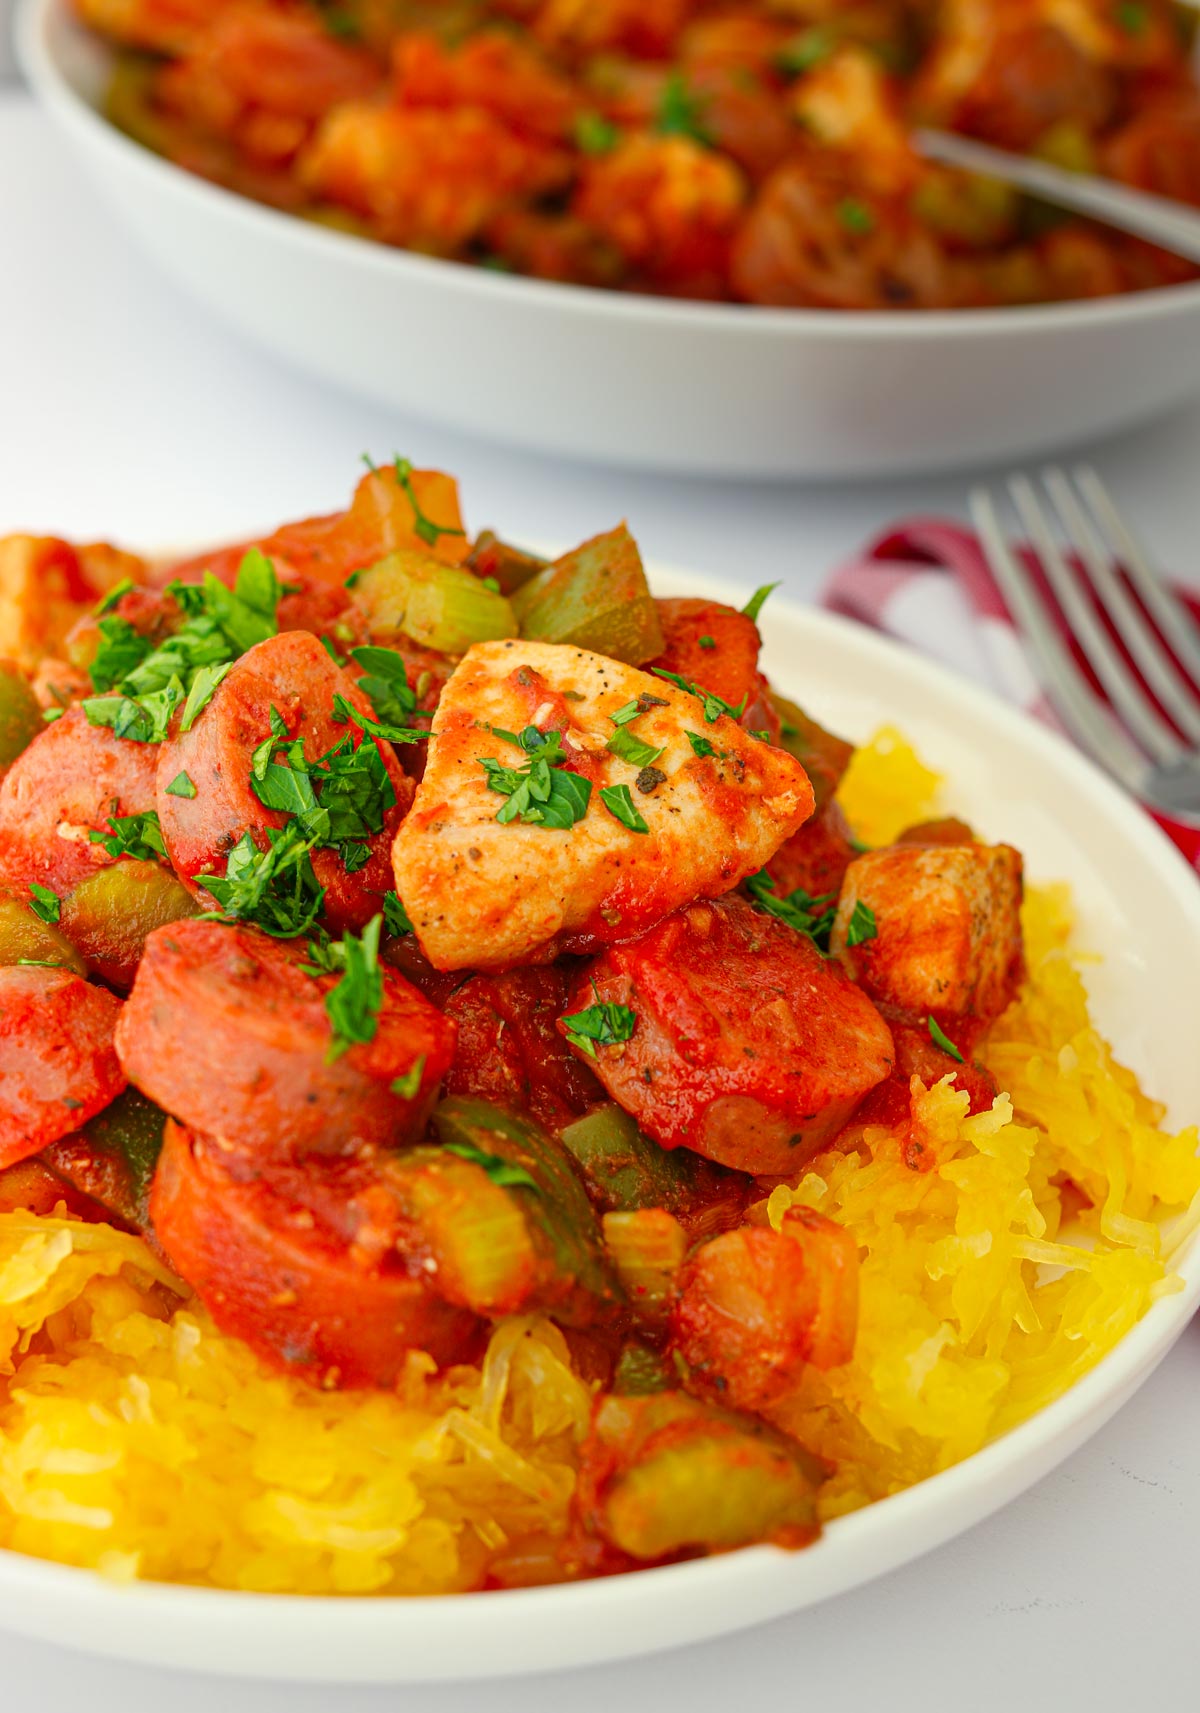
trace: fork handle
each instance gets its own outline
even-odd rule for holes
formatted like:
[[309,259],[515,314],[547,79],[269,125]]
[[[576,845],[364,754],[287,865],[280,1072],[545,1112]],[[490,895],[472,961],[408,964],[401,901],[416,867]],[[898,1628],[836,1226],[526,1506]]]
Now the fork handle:
[[922,128],[915,131],[912,140],[918,152],[928,160],[988,176],[1142,238],[1200,265],[1200,213],[1166,198],[1127,187],[1104,178],[1071,172],[1038,160],[1004,151],[951,133]]

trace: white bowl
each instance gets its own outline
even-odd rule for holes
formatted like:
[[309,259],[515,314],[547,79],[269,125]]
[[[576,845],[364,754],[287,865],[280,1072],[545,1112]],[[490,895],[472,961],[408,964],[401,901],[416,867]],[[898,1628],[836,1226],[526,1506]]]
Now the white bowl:
[[[281,1679],[398,1682],[487,1677],[608,1661],[719,1636],[842,1593],[923,1554],[984,1518],[1048,1472],[1104,1423],[1150,1373],[1185,1327],[1200,1297],[1200,1242],[1193,1242],[1179,1264],[1186,1288],[1158,1302],[1113,1352],[1061,1399],[957,1467],[829,1526],[815,1546],[794,1555],[769,1547],[573,1586],[420,1599],[303,1598],[230,1593],[153,1584],[114,1587],[89,1574],[0,1551],[0,1624],[28,1635],[147,1663]],[[1032,880],[1067,879],[1075,891],[1080,943],[1104,955],[1087,977],[1098,1022],[1178,1124],[1200,1115],[1200,1058],[1195,1049],[1195,1017],[1200,1014],[1200,885],[1174,847],[1130,801],[1065,742],[956,676],[851,623],[772,598],[765,665],[777,684],[839,730],[861,741],[883,721],[896,721],[949,781],[949,801],[989,838],[1010,840],[1024,850]],[[660,572],[653,577],[658,592],[740,600],[736,588],[689,574]]]
[[989,311],[863,314],[694,304],[518,279],[413,255],[314,226],[206,184],[126,139],[94,111],[110,63],[104,49],[74,25],[66,0],[25,0],[17,20],[20,57],[30,82],[145,249],[190,293],[258,342],[302,369],[411,414],[537,451],[698,474],[787,478],[897,474],[997,460],[1099,435],[1165,410],[1200,387],[1200,284],[1097,302]]

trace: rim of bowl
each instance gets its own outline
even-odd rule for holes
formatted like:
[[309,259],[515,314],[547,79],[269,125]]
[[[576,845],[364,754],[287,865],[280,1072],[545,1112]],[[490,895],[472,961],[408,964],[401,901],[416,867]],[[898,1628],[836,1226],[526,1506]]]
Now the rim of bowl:
[[78,91],[55,52],[52,34],[57,28],[71,31],[102,55],[112,50],[71,16],[64,0],[18,0],[15,34],[18,62],[39,101],[79,132],[86,132],[115,156],[226,218],[266,226],[295,247],[330,257],[338,251],[364,265],[421,278],[467,295],[617,322],[642,323],[663,333],[674,326],[689,333],[706,329],[729,338],[825,337],[840,340],[884,341],[898,336],[922,340],[1055,332],[1070,324],[1102,327],[1200,312],[1200,280],[1104,298],[1004,307],[909,311],[779,308],[667,298],[508,275],[391,246],[379,240],[321,226],[200,178],[126,136]]
[[[831,1573],[829,1588],[815,1597],[773,1602],[763,1619],[855,1588],[953,1538],[1010,1501],[977,1501],[994,1480],[1022,1466],[1042,1449],[1066,1440],[1093,1414],[1104,1410],[1102,1421],[1140,1386],[1187,1325],[1200,1301],[1200,1232],[1192,1232],[1171,1264],[1184,1288],[1153,1303],[1119,1343],[1058,1397],[960,1462],[885,1498],[827,1524],[822,1539],[797,1556],[767,1545],[579,1583],[490,1591],[488,1608],[542,1622],[564,1601],[589,1604],[594,1616],[614,1615],[650,1600],[669,1600],[732,1580],[754,1585],[768,1564],[772,1581],[783,1584],[798,1560],[797,1584],[831,1541],[842,1560],[854,1555],[860,1541],[878,1535],[872,1568],[848,1576]],[[1058,733],[949,668],[837,614],[827,613],[783,596],[776,609],[816,640],[858,651],[863,666],[897,667],[915,673],[938,694],[952,697],[999,730],[1015,732],[1051,766],[1067,769],[1073,782],[1106,816],[1121,819],[1140,856],[1161,880],[1165,871],[1179,875],[1181,911],[1200,943],[1200,891],[1193,870],[1165,834],[1107,775]],[[481,1605],[479,1593],[384,1597],[269,1593],[148,1580],[130,1585],[109,1585],[93,1571],[0,1547],[0,1591],[18,1581],[86,1601],[135,1600],[146,1614],[201,1603],[200,1615],[233,1617],[236,1612],[344,1614],[347,1627],[358,1626],[369,1612],[394,1626],[398,1607],[428,1625],[432,1604],[450,1630]],[[965,1501],[972,1507],[966,1520],[941,1526],[912,1552],[887,1548],[926,1509],[945,1517]],[[655,561],[648,568],[652,578],[686,578],[699,592],[728,593],[732,586],[722,578]],[[639,1646],[629,1657],[651,1650]]]

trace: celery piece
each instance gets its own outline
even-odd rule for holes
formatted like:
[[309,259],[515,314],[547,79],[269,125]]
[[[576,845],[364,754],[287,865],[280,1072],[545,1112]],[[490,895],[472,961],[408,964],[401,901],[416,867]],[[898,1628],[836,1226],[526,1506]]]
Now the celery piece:
[[151,1184],[162,1142],[166,1114],[132,1086],[78,1131],[49,1146],[42,1155],[49,1167],[81,1191],[101,1203],[121,1222],[139,1231],[149,1228],[148,1201]]
[[504,596],[489,588],[471,572],[416,551],[399,549],[357,575],[353,588],[354,599],[365,614],[371,637],[383,640],[401,633],[426,648],[452,655],[462,654],[474,643],[516,636],[519,628],[512,606]]
[[836,790],[854,752],[854,745],[827,731],[795,704],[771,691],[770,699],[782,722],[781,746],[804,766],[814,790],[815,800],[814,814],[819,812]]
[[634,1119],[614,1102],[598,1106],[561,1131],[561,1142],[579,1166],[592,1198],[603,1213],[657,1207],[683,1218],[708,1204],[728,1198],[738,1181],[734,1174],[712,1165],[687,1148],[666,1151],[640,1131]]
[[525,1199],[510,1193],[510,1188],[495,1182],[484,1168],[443,1148],[423,1146],[410,1150],[388,1164],[388,1179],[401,1196],[402,1206],[435,1265],[439,1293],[452,1302],[485,1316],[514,1313],[525,1307],[536,1284],[539,1253],[537,1222],[529,1217]]
[[604,1254],[598,1222],[582,1182],[568,1153],[533,1121],[519,1117],[490,1102],[455,1095],[441,1102],[433,1114],[432,1125],[442,1147],[459,1147],[472,1158],[480,1156],[516,1167],[529,1175],[535,1187],[509,1188],[547,1245],[559,1278],[579,1286],[558,1316],[561,1320],[588,1322],[620,1299],[619,1287]]
[[464,565],[479,577],[494,579],[503,595],[510,596],[549,564],[548,560],[505,543],[492,530],[484,530],[474,541]]
[[631,1340],[621,1347],[612,1381],[612,1392],[622,1396],[641,1396],[663,1392],[678,1384],[678,1374],[665,1354],[638,1340]]
[[199,905],[172,870],[155,861],[124,857],[84,878],[62,902],[61,927],[86,959],[91,970],[116,986],[127,986],[141,957],[145,939],[157,927],[199,914]]
[[631,1306],[637,1316],[653,1325],[664,1321],[674,1294],[676,1277],[684,1259],[688,1246],[686,1233],[678,1221],[662,1208],[652,1207],[604,1214],[601,1224],[606,1248]]
[[664,641],[656,606],[651,596],[636,543],[623,523],[615,530],[596,537],[551,564],[516,591],[512,601],[523,637],[581,647],[636,666],[663,653]]
[[592,1432],[612,1454],[617,1471],[605,1485],[596,1524],[611,1543],[638,1560],[653,1561],[688,1549],[723,1550],[767,1539],[804,1540],[816,1531],[815,1491],[802,1450],[751,1419],[703,1405],[679,1393],[666,1392],[648,1396],[604,1397],[597,1411]]
[[23,901],[13,898],[0,898],[0,964],[9,966],[24,962],[61,966],[78,975],[86,974],[86,965],[79,952],[59,928],[42,920]]
[[15,663],[0,660],[0,775],[12,764],[44,726],[39,705],[30,684]]

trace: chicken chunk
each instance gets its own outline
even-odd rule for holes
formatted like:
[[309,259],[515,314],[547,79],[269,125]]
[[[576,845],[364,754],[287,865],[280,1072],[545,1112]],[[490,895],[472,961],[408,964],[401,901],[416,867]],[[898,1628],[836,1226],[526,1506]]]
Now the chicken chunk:
[[[1022,971],[1022,858],[1012,846],[956,845],[898,845],[866,853],[847,867],[830,947],[873,1000],[902,1021],[938,1020],[963,1052],[1013,998]],[[857,907],[866,906],[874,916],[876,936],[851,946],[847,937]]]
[[[681,911],[634,943],[610,949],[583,972],[574,991],[572,1011],[559,1026],[596,1071],[613,1098],[664,1148],[686,1146],[718,1163],[755,1174],[792,1175],[843,1127],[862,1098],[888,1075],[893,1065],[892,1033],[873,1005],[807,937],[735,896]],[[579,1041],[577,1013],[610,1004],[633,1014],[632,1033],[612,1044]]]
[[[664,680],[578,648],[527,641],[498,641],[473,646],[448,682],[432,726],[431,759],[393,850],[396,885],[427,958],[439,969],[492,968],[551,960],[562,952],[584,952],[641,934],[682,905],[721,894],[758,869],[812,811],[812,791],[803,768],[787,754],[748,735],[715,708]],[[515,739],[531,729],[560,735],[553,779],[581,811],[573,823],[539,821],[516,807],[515,776],[537,765]]]

